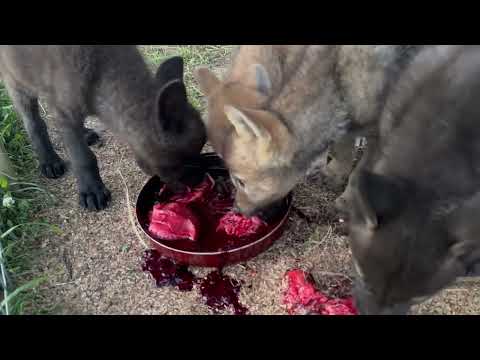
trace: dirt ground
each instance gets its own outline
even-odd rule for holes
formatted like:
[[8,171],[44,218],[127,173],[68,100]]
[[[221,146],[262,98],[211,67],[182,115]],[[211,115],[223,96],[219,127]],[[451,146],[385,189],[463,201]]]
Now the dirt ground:
[[[36,272],[49,275],[48,283],[40,289],[42,302],[39,306],[50,309],[57,314],[211,314],[210,309],[202,303],[198,291],[182,292],[170,287],[157,288],[149,274],[141,272],[141,257],[144,250],[129,222],[126,212],[134,209],[127,206],[123,184],[119,172],[124,176],[127,182],[132,206],[140,189],[147,179],[136,166],[128,148],[119,142],[107,131],[102,130],[103,146],[92,147],[98,158],[101,174],[113,197],[112,205],[105,212],[91,213],[81,210],[78,205],[76,184],[71,171],[61,180],[42,180],[46,186],[58,199],[57,204],[39,215],[61,228],[63,233],[43,239],[40,245],[43,255],[39,257]],[[226,268],[225,273],[243,282],[240,297],[241,303],[247,307],[250,314],[277,315],[286,314],[281,302],[283,274],[289,269],[296,267],[311,271],[319,283],[331,281],[331,277],[341,279],[350,274],[350,253],[346,238],[340,235],[336,228],[336,220],[331,210],[334,194],[322,188],[318,181],[311,180],[299,185],[295,191],[294,206],[308,216],[308,221],[294,212],[290,215],[288,230],[270,249],[253,260]],[[480,314],[480,285],[456,285],[415,309],[416,314]],[[65,154],[56,130],[51,128],[50,133],[59,152],[65,158]],[[193,268],[194,273],[201,275],[208,273],[208,269]],[[94,119],[91,123],[98,129],[99,125]],[[149,46],[150,50],[155,50],[155,46]]]

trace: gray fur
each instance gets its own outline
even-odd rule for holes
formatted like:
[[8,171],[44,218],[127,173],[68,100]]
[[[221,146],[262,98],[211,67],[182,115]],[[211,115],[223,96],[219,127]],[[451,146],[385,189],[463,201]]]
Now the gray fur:
[[42,172],[45,176],[53,178],[61,176],[65,171],[65,165],[52,147],[45,123],[38,112],[38,97],[42,96],[55,116],[56,125],[62,132],[65,145],[72,162],[73,170],[77,178],[81,205],[92,210],[100,210],[107,206],[110,194],[101,180],[95,155],[88,147],[93,135],[83,126],[86,116],[95,115],[117,136],[130,146],[140,167],[147,173],[158,175],[165,181],[176,181],[182,175],[184,162],[199,154],[205,142],[205,130],[198,113],[186,100],[183,78],[183,61],[179,58],[171,58],[161,65],[156,75],[151,74],[136,46],[118,45],[63,45],[9,46],[0,47],[0,72],[17,111],[21,116],[39,159]]
[[[297,150],[294,162],[298,172],[313,172],[312,166],[318,156],[323,156],[323,151],[333,144],[340,142],[336,150],[333,145],[333,153],[337,152],[345,166],[346,171],[351,170],[353,159],[353,145],[357,134],[368,134],[369,127],[376,122],[383,108],[384,98],[412,57],[416,55],[423,47],[417,46],[413,52],[412,45],[343,45],[339,46],[318,46],[307,51],[306,56],[310,56],[316,67],[311,63],[311,71],[304,70],[302,75],[291,80],[311,83],[302,86],[310,90],[308,95],[298,99],[294,110],[285,115],[302,144]],[[343,137],[347,137],[351,143],[349,148],[339,141]],[[285,102],[284,96],[294,96],[287,93],[278,97],[280,105]],[[362,129],[359,133],[351,134],[348,129]],[[350,122],[350,127],[344,126]]]
[[[209,138],[217,152],[222,154],[229,168],[245,185],[237,189],[236,204],[239,210],[248,215],[255,213],[285,196],[306,176],[326,167],[328,151],[336,158],[328,163],[326,172],[337,184],[342,186],[352,171],[354,156],[353,150],[357,136],[368,136],[368,143],[375,144],[375,125],[384,108],[386,99],[412,61],[430,47],[419,45],[266,45],[262,46],[244,45],[236,52],[232,64],[223,81],[215,80],[204,72],[197,75],[209,100]],[[232,136],[220,110],[222,102],[250,112],[253,122],[265,123],[273,135],[272,144],[242,144],[241,140]],[[251,67],[259,63],[263,69],[261,78],[253,79]],[[265,92],[265,83],[269,84],[270,91]],[[268,148],[270,152],[261,151]],[[246,159],[251,158],[250,164]]]
[[478,215],[480,208],[480,128],[477,123],[480,116],[478,101],[480,94],[480,46],[446,46],[427,49],[413,61],[386,98],[385,105],[378,124],[379,139],[375,147],[370,148],[369,155],[351,178],[346,207],[350,232],[350,241],[354,259],[360,274],[357,284],[357,302],[363,314],[379,314],[404,312],[419,299],[425,299],[452,283],[457,277],[467,275],[480,261],[480,249]]

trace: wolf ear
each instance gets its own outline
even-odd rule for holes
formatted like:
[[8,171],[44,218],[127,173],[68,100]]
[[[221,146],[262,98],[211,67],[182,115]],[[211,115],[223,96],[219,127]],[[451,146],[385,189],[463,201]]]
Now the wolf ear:
[[381,175],[378,175],[362,169],[355,178],[352,178],[351,191],[352,210],[354,213],[354,220],[364,223],[371,232],[379,227],[384,219],[394,216],[396,212],[402,208],[406,200],[407,193],[401,183]]
[[183,119],[188,103],[187,91],[182,80],[173,80],[164,85],[159,92],[157,103],[157,116],[163,131],[169,130],[173,125],[177,130],[181,129]]
[[214,73],[209,70],[208,68],[204,67],[197,67],[194,72],[194,76],[199,86],[201,91],[205,96],[209,96],[216,87],[220,86],[221,82]]
[[254,122],[249,116],[240,110],[230,105],[227,105],[223,108],[227,118],[234,128],[237,135],[242,138],[249,140],[255,137],[258,139],[265,141],[270,141],[271,137],[267,130],[263,128],[263,126]]
[[173,80],[183,80],[184,76],[184,62],[182,57],[176,56],[168,59],[163,62],[159,67],[156,74],[156,79],[158,83],[162,86],[167,83]]

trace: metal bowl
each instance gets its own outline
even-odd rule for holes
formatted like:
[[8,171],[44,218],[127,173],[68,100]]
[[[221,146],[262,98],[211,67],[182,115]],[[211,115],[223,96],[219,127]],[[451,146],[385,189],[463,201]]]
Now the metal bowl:
[[[152,208],[155,202],[155,195],[164,184],[158,177],[151,177],[146,183],[140,192],[136,204],[136,215],[137,221],[146,236],[149,240],[151,246],[164,256],[172,259],[179,263],[189,265],[204,267],[215,267],[219,268],[248,260],[267,250],[284,232],[292,202],[292,194],[290,194],[283,200],[279,206],[278,214],[270,224],[270,231],[265,235],[258,238],[254,238],[238,247],[223,251],[207,252],[188,251],[175,247],[175,242],[156,239],[149,234],[147,222],[149,212]],[[228,176],[228,171],[219,157],[213,153],[208,153],[201,156],[201,166],[196,167],[192,170],[198,175],[202,175],[208,172],[215,180],[220,177]],[[198,241],[202,240],[201,236]]]

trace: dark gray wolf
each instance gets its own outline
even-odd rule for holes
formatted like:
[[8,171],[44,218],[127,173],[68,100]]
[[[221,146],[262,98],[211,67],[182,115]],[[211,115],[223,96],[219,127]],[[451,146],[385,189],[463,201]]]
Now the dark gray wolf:
[[480,46],[446,46],[428,49],[410,64],[387,97],[378,124],[378,140],[374,148],[369,148],[369,155],[351,177],[346,207],[351,248],[358,277],[355,297],[362,314],[405,314],[411,306],[424,300],[450,284],[457,278],[478,272],[480,260],[480,127],[478,123],[480,116]]
[[177,181],[184,171],[183,165],[199,154],[206,140],[205,129],[198,112],[189,104],[183,78],[183,60],[177,56],[161,64],[155,76],[151,74],[136,46],[124,45],[63,45],[13,46],[0,46],[0,74],[17,111],[21,116],[40,162],[41,171],[46,177],[57,178],[65,173],[65,164],[52,147],[45,123],[39,114],[38,96],[45,98],[49,110],[53,112],[56,124],[62,133],[65,146],[71,159],[72,167],[77,179],[81,206],[91,210],[98,210],[106,208],[111,194],[102,181],[95,156],[88,146],[94,134],[83,126],[85,118],[90,115],[95,115],[116,135],[130,145],[138,164],[146,173],[160,176],[164,181],[171,182]]

